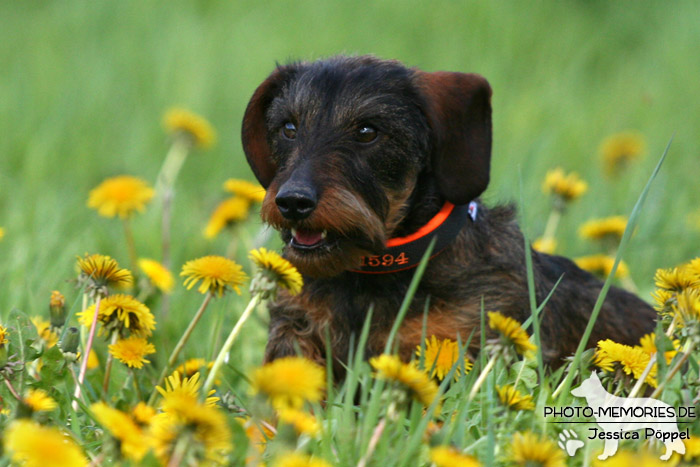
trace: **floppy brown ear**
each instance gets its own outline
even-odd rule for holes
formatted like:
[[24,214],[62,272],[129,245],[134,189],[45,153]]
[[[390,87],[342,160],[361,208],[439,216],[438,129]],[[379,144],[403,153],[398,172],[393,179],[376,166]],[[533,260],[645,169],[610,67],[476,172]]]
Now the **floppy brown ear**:
[[245,155],[256,177],[263,187],[267,188],[274,176],[277,168],[273,160],[267,136],[266,112],[270,104],[280,91],[293,72],[293,67],[286,66],[277,68],[256,90],[247,106],[242,123],[242,143]]
[[480,75],[451,72],[418,72],[418,85],[426,101],[426,112],[434,137],[431,165],[440,191],[453,204],[465,204],[479,196],[486,188],[489,182],[492,133],[490,96],[492,92],[487,80]]

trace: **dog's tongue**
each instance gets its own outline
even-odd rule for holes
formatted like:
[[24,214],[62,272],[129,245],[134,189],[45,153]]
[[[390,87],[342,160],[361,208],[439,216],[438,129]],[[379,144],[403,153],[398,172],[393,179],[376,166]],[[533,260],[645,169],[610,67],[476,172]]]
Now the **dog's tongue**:
[[322,232],[309,230],[300,229],[295,231],[294,236],[295,242],[301,245],[310,246],[320,242],[322,239]]

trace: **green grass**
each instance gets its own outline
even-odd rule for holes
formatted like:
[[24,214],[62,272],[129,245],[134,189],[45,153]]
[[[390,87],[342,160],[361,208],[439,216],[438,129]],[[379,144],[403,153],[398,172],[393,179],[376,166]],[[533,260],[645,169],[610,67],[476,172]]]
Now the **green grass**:
[[[252,2],[170,2],[166,8],[151,2],[5,2],[0,8],[1,69],[0,78],[0,225],[8,231],[0,249],[2,293],[0,307],[38,308],[37,299],[58,285],[50,280],[71,272],[73,255],[98,249],[118,255],[119,233],[83,206],[88,190],[108,175],[130,173],[154,180],[167,144],[158,122],[165,108],[178,103],[208,116],[220,132],[215,150],[190,159],[178,184],[176,244],[179,262],[218,248],[201,240],[199,230],[220,195],[219,186],[226,176],[251,177],[240,148],[239,125],[248,97],[277,61],[314,58],[339,53],[372,53],[431,70],[443,69],[480,72],[493,84],[494,130],[493,181],[484,198],[490,202],[518,200],[518,174],[521,170],[528,216],[523,222],[532,239],[540,233],[549,208],[538,186],[546,170],[556,165],[579,171],[592,186],[588,194],[571,209],[559,235],[563,253],[574,256],[588,253],[591,248],[576,237],[577,226],[588,218],[629,212],[641,186],[672,133],[678,136],[654,190],[628,258],[634,278],[646,292],[655,267],[672,265],[697,253],[698,232],[689,228],[685,216],[697,209],[698,129],[700,89],[693,84],[700,68],[693,51],[700,38],[693,2],[675,2],[672,9],[646,2],[633,5],[620,2],[480,2],[464,6],[457,2],[381,2],[361,6],[341,1],[280,3]],[[627,128],[642,131],[648,142],[648,157],[613,184],[601,176],[596,147],[605,136]],[[156,254],[155,236],[144,233],[137,239],[141,253]],[[145,218],[140,230],[153,233],[158,223]]]
[[[696,57],[700,34],[696,2],[529,2],[385,1],[362,3],[339,1],[253,2],[180,1],[160,2],[75,0],[71,2],[4,2],[0,3],[0,202],[0,225],[6,232],[0,243],[0,319],[7,324],[16,309],[29,316],[46,315],[50,290],[62,290],[73,312],[81,308],[80,292],[73,282],[76,256],[89,252],[108,254],[127,264],[127,252],[118,220],[99,218],[85,203],[90,190],[108,176],[129,173],[154,182],[169,144],[159,120],[169,106],[182,105],[208,117],[219,133],[216,147],[190,155],[177,182],[173,226],[173,261],[175,273],[185,261],[209,254],[225,254],[231,234],[208,241],[200,234],[210,213],[223,196],[221,185],[227,177],[253,178],[240,148],[240,123],[248,98],[277,62],[324,57],[338,53],[371,53],[424,69],[478,72],[487,78],[493,87],[494,136],[492,182],[484,197],[486,203],[515,202],[523,205],[521,224],[531,240],[541,234],[551,206],[539,187],[546,171],[557,166],[578,171],[590,186],[588,193],[570,206],[557,233],[561,253],[572,257],[595,252],[596,246],[578,238],[577,227],[590,218],[629,213],[670,137],[675,134],[674,142],[652,188],[624,256],[642,296],[648,299],[656,268],[673,266],[697,256],[700,232],[687,221],[690,214],[698,211],[700,154],[699,61]],[[493,391],[480,403],[459,402],[460,389],[468,389],[477,376],[473,374],[448,389],[458,413],[472,422],[445,426],[449,439],[490,460],[506,441],[505,425],[544,429],[540,420],[494,412]],[[356,362],[352,380],[336,390],[336,404],[323,408],[332,420],[342,420],[346,426],[324,441],[322,451],[328,458],[341,439],[363,453],[384,407],[369,390],[367,368]],[[230,294],[214,303],[183,354],[212,358],[248,299]],[[605,136],[628,129],[638,130],[647,138],[647,156],[616,179],[603,176],[597,147]],[[266,336],[266,313],[260,309],[234,347],[226,382],[246,399],[246,373],[261,362]],[[158,315],[157,362],[162,363],[202,299],[179,285],[172,295],[173,313],[166,320]],[[155,203],[133,223],[139,256],[160,257],[160,211]],[[378,455],[408,464],[418,445],[416,406],[405,421],[413,438],[410,449],[398,452],[390,445],[404,434],[398,427],[376,445]],[[255,215],[236,235],[250,239],[260,229]],[[484,388],[509,380],[506,367],[497,368]],[[244,242],[239,241],[238,258],[249,271]],[[353,414],[371,406],[368,417],[354,421]],[[340,453],[355,464],[360,458],[349,450]],[[353,405],[355,393],[368,403],[360,408]],[[538,404],[545,404],[549,393],[541,392]]]

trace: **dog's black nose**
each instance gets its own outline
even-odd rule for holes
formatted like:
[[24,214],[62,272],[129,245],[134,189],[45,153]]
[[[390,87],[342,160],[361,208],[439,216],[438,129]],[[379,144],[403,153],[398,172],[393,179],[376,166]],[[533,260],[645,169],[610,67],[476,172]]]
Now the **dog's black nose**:
[[317,204],[317,194],[313,188],[306,186],[295,186],[287,187],[285,183],[276,196],[275,201],[281,214],[287,219],[292,220],[301,220],[307,218],[315,208]]

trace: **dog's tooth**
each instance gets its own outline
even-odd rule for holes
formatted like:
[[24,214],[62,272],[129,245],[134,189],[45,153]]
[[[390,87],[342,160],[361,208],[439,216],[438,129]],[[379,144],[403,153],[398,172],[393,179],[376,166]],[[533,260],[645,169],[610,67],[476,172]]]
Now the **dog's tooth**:
[[292,228],[291,231],[292,236],[295,237],[297,236],[297,230],[294,228]]
[[325,230],[323,230],[321,234],[321,238],[324,239],[326,239],[327,235],[327,231]]

